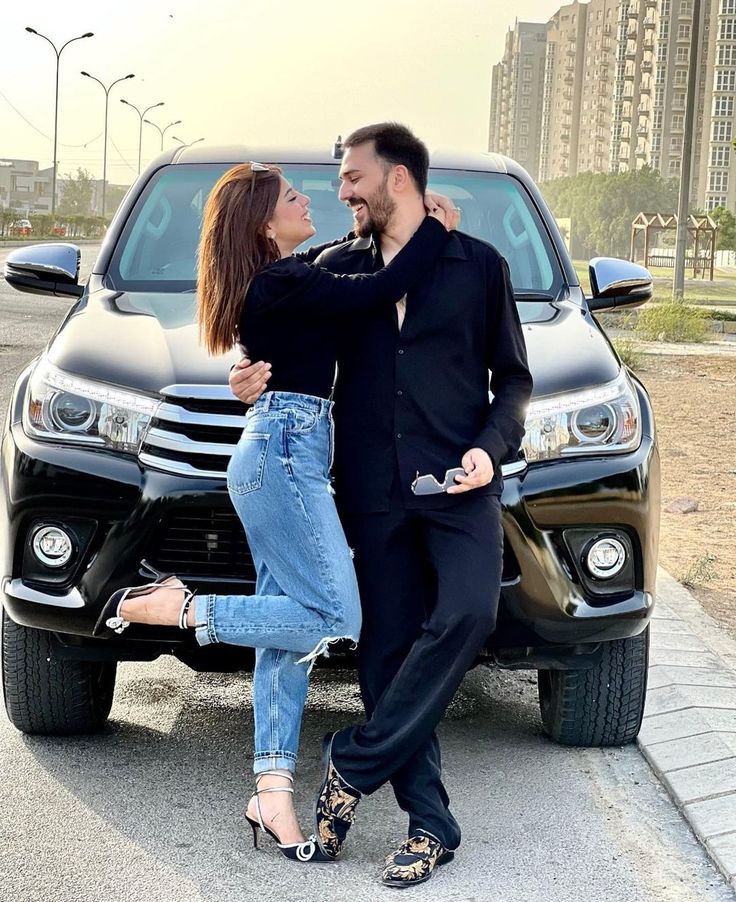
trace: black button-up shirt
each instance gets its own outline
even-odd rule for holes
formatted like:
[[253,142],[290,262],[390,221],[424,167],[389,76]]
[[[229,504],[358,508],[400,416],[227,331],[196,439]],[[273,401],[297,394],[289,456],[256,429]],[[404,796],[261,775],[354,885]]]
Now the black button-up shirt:
[[[413,496],[410,487],[417,474],[433,473],[441,482],[447,469],[460,466],[464,453],[476,446],[488,452],[495,469],[492,483],[471,493],[498,494],[502,491],[501,461],[516,457],[523,435],[526,410],[533,385],[507,263],[491,245],[460,232],[453,232],[435,264],[407,296],[405,319],[399,332],[396,307],[383,307],[345,330],[340,346],[335,397],[336,450],[335,469],[337,495],[341,508],[361,512],[388,511],[392,484],[397,475],[407,508],[436,507],[457,503],[468,494]],[[372,272],[382,265],[379,249],[373,239],[359,239],[323,252],[317,262],[336,273]],[[489,372],[493,402],[489,401]]]

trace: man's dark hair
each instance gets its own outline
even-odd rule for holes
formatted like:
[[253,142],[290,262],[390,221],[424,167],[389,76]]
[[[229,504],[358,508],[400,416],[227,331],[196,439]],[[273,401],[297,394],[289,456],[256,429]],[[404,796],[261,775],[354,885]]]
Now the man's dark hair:
[[422,197],[427,189],[429,154],[426,145],[403,124],[392,122],[384,122],[359,128],[348,135],[342,145],[346,148],[373,142],[376,155],[390,165],[404,165],[412,177]]

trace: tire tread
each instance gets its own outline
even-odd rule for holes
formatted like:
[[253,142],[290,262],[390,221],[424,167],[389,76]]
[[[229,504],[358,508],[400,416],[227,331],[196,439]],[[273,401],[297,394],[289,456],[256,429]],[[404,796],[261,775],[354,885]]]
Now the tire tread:
[[67,735],[96,732],[104,726],[112,704],[117,663],[81,661],[55,657],[53,653],[54,641],[51,633],[18,625],[3,611],[2,648],[2,674],[3,692],[8,718],[15,727],[24,733],[46,735]]

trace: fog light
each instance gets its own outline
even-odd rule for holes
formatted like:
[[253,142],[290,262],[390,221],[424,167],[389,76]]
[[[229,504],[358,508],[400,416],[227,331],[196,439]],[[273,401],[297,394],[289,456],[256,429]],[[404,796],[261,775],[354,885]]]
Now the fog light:
[[609,579],[618,574],[626,562],[626,552],[622,543],[614,538],[608,537],[597,540],[589,547],[586,558],[586,564],[590,573],[600,579]]
[[46,526],[37,530],[33,536],[32,543],[32,549],[38,560],[48,567],[56,568],[65,566],[69,561],[73,552],[73,543],[71,537],[61,528],[54,526]]

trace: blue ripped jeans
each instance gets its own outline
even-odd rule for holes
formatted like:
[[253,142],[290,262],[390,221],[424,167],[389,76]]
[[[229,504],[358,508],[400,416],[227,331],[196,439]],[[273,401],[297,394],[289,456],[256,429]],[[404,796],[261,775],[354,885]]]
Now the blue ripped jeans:
[[294,770],[311,663],[327,650],[328,643],[339,638],[358,639],[361,624],[360,601],[352,559],[333,500],[329,478],[333,430],[330,400],[295,393],[265,392],[246,415],[246,425],[227,469],[228,489],[233,504],[243,524],[257,573],[256,595],[204,595],[195,597],[196,637],[200,645],[219,642],[256,648],[253,693],[255,728],[255,773],[275,768]]

